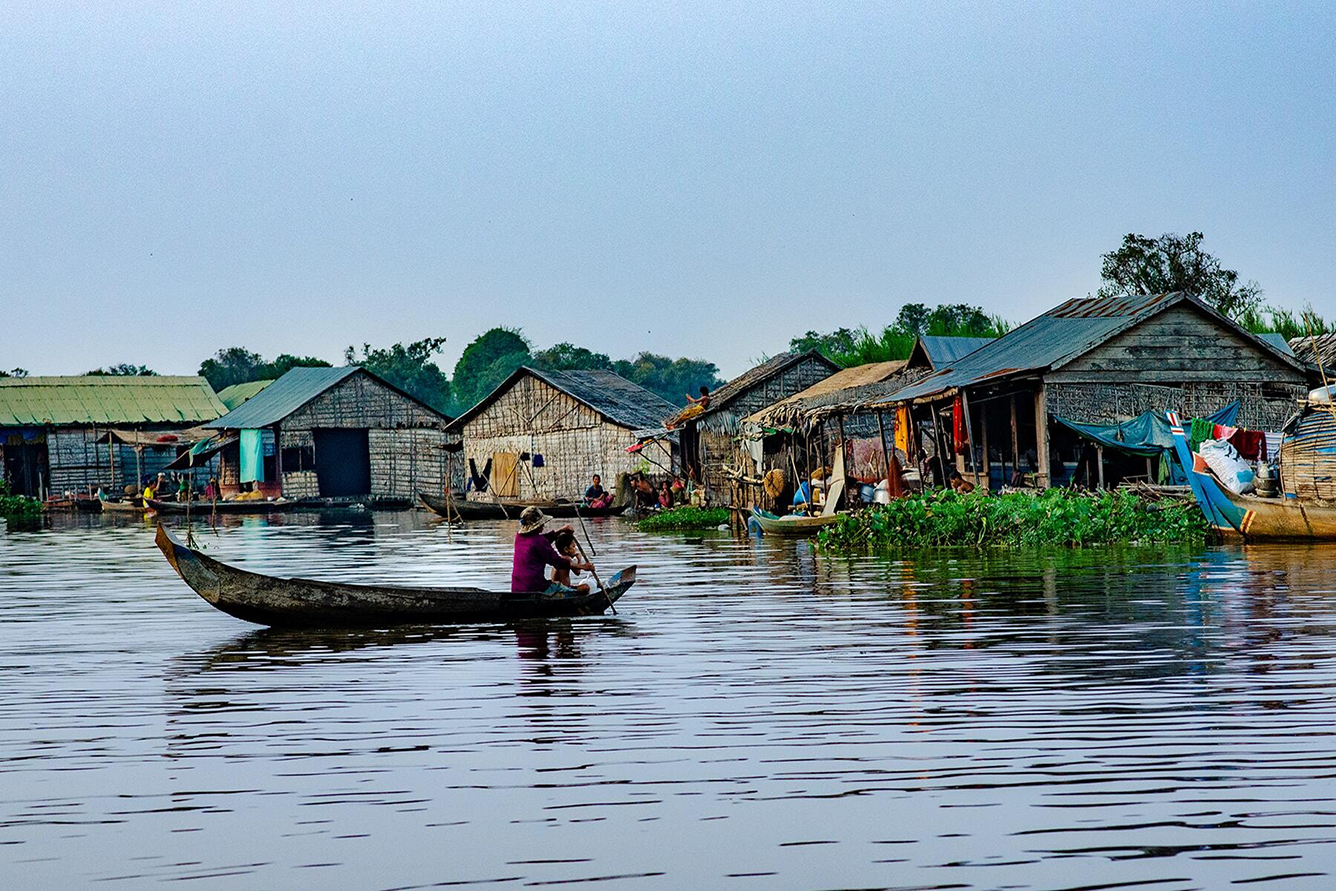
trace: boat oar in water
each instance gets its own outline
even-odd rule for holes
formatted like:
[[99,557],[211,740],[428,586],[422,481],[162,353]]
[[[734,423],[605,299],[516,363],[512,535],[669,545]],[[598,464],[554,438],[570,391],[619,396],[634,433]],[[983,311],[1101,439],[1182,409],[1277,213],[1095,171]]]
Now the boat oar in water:
[[585,563],[591,566],[591,573],[600,590],[604,595],[613,614],[617,614],[613,601],[598,575],[597,570],[592,569],[593,564],[588,558],[582,545],[577,537],[575,541],[580,552],[581,558]]

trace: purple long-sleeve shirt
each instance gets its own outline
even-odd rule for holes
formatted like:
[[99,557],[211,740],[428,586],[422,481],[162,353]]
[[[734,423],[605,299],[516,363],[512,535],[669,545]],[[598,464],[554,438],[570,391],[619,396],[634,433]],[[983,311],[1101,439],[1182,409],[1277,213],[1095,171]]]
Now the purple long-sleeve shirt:
[[550,584],[545,575],[545,566],[552,566],[565,569],[571,569],[571,561],[556,551],[552,544],[556,533],[532,533],[528,534],[517,534],[515,538],[512,574],[512,593],[544,592]]

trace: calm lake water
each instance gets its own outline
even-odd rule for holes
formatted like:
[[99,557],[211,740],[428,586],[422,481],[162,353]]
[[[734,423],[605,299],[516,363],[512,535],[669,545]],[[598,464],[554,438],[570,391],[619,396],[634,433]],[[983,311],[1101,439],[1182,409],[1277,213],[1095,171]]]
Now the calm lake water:
[[[0,531],[0,870],[6,889],[141,888],[169,882],[210,889],[400,889],[456,886],[795,889],[1333,888],[1336,880],[1336,548],[1298,547],[919,555],[911,559],[830,559],[803,543],[641,535],[619,520],[592,528],[602,567],[639,563],[642,579],[610,616],[533,625],[313,633],[267,632],[215,612],[178,580],[153,546],[151,527],[131,518],[69,517],[38,531]],[[508,584],[509,529],[477,524],[453,534],[421,512],[247,520],[200,535],[211,555],[264,572],[401,583]]]

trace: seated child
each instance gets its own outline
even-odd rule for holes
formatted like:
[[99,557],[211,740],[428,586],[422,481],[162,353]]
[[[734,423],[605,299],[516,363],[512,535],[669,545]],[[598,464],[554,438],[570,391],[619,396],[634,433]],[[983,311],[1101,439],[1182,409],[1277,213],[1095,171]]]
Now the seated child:
[[[557,552],[575,562],[581,562],[574,533],[568,530],[562,530],[557,535],[553,543]],[[571,588],[580,593],[589,593],[591,589],[590,584],[584,583],[577,586],[572,586],[571,575],[573,571],[578,575],[580,571],[554,567],[552,582],[567,588]]]

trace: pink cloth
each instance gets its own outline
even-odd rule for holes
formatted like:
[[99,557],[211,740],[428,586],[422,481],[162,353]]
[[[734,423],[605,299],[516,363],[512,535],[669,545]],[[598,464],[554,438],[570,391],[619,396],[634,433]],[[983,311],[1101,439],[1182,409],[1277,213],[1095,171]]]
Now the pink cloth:
[[545,573],[545,567],[549,565],[563,569],[571,569],[571,561],[556,551],[552,544],[555,533],[534,533],[516,534],[515,539],[512,572],[512,593],[544,592],[549,586]]

